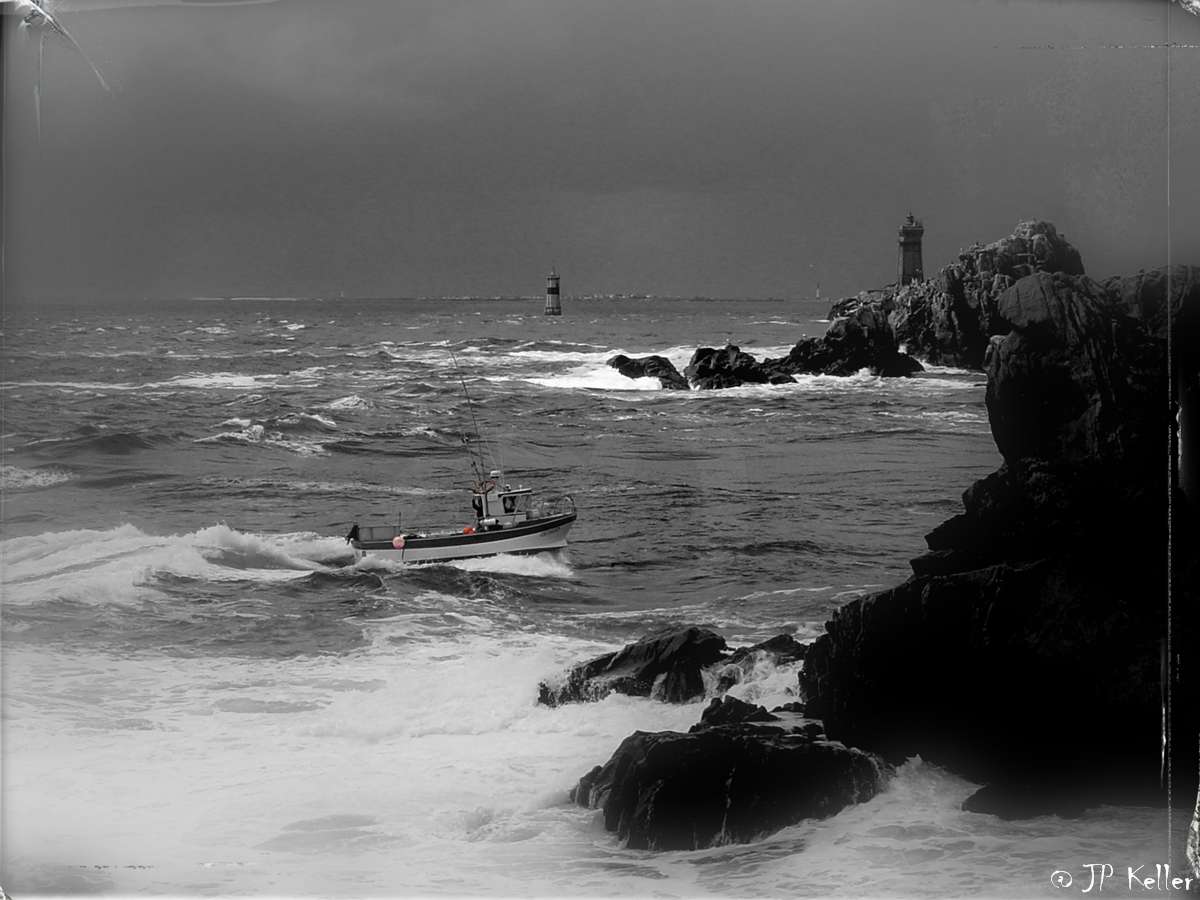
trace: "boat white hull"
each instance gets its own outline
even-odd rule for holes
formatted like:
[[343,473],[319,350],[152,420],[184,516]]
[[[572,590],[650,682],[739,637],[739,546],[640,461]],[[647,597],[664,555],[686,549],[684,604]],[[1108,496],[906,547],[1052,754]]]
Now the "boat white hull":
[[448,561],[508,554],[529,554],[560,549],[567,545],[567,535],[575,519],[574,515],[557,517],[541,526],[485,531],[459,535],[408,536],[401,547],[389,546],[380,542],[354,543],[357,558],[368,556],[404,563],[418,563]]

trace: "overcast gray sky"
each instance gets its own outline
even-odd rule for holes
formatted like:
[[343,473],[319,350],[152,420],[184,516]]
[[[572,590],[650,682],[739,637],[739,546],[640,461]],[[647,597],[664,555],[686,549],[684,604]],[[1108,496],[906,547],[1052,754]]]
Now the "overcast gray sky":
[[[1163,40],[1200,47],[1200,19],[1163,0],[342,0],[280,0],[249,6],[182,5],[62,12],[62,19],[114,89],[109,95],[66,43],[50,41],[44,60],[40,138],[32,104],[38,48],[4,17],[6,298],[204,295],[533,295],[552,263],[564,273],[564,293],[648,292],[667,295],[779,296],[846,294],[894,276],[896,229],[908,209],[926,220],[926,270],[943,265],[964,245],[1003,236],[1021,218],[1049,218],[1080,248],[1089,272],[1100,277],[1166,261],[1167,55]],[[1200,48],[1170,50],[1175,260],[1200,263]]]

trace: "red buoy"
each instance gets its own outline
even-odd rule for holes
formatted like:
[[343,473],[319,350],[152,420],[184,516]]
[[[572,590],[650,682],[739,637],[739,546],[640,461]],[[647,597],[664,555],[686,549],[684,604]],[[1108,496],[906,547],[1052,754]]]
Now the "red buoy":
[[392,546],[396,549],[403,549],[405,545],[405,538],[401,535],[396,535],[392,540]]

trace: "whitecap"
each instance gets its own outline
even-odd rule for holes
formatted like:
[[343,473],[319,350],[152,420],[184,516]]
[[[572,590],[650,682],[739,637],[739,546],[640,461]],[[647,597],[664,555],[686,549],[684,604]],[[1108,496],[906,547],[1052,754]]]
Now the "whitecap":
[[356,394],[352,394],[344,397],[339,398],[327,404],[326,408],[332,410],[349,410],[368,409],[374,406],[370,401]]
[[207,437],[194,439],[193,443],[201,444],[212,443],[228,443],[265,446],[286,450],[303,456],[326,455],[324,445],[318,442],[285,439],[280,431],[268,431],[262,424],[252,424],[238,431],[226,431]]
[[10,465],[2,465],[0,469],[0,490],[25,490],[48,487],[63,483],[72,480],[72,474],[64,470],[55,468],[37,469],[32,470]]

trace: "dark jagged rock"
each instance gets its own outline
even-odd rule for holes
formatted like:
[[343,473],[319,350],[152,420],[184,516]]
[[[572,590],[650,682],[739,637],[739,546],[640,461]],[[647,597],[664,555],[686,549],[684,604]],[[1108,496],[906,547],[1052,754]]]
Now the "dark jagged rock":
[[692,850],[724,843],[749,841],[806,818],[824,818],[875,795],[884,785],[888,770],[870,755],[836,742],[820,741],[762,726],[740,724],[715,726],[689,734],[636,732],[624,740],[604,767],[596,767],[581,779],[570,795],[578,805],[602,809],[606,829],[615,832],[631,849]]
[[[1156,278],[1144,278],[1121,293],[1076,275],[1036,273],[1004,289],[991,311],[1004,335],[993,338],[987,360],[989,416],[1005,465],[964,492],[964,511],[926,536],[932,553],[913,561],[914,577],[896,588],[853,601],[836,611],[824,634],[810,647],[800,679],[808,714],[824,720],[829,736],[897,760],[914,754],[999,786],[972,799],[970,808],[1014,815],[1026,810],[1072,812],[1085,805],[1158,791],[1164,638],[1170,621],[1173,636],[1172,721],[1185,740],[1174,741],[1175,773],[1196,772],[1194,731],[1200,704],[1195,676],[1200,565],[1184,548],[1197,546],[1194,501],[1169,487],[1170,421],[1167,397],[1166,308],[1174,310],[1176,335],[1192,335],[1189,316],[1200,318],[1200,296],[1188,286],[1170,303]],[[1178,383],[1200,382],[1186,339],[1177,349]],[[1040,784],[1066,786],[1031,805]],[[1167,567],[1168,528],[1176,546],[1174,570]],[[995,799],[1007,793],[1015,800],[1006,806]]]
[[767,711],[764,707],[752,704],[730,696],[721,696],[713,699],[703,712],[699,723],[689,730],[693,732],[709,727],[747,722],[759,722],[778,721],[779,717]]
[[[802,676],[808,714],[824,720],[829,736],[875,751],[894,762],[915,754],[982,781],[1017,774],[1088,770],[1102,780],[1140,769],[1145,786],[1151,789],[1158,779],[1159,623],[1130,601],[1148,581],[1141,572],[1112,590],[1113,572],[1088,564],[1040,561],[1018,565],[1001,564],[950,576],[915,578],[897,588],[852,602],[836,611],[825,635],[811,647]],[[1016,727],[1009,709],[1020,703],[1020,726]],[[1119,721],[1119,729],[1102,726]]]
[[684,373],[692,386],[702,390],[719,389],[740,386],[746,384],[774,384],[794,382],[790,375],[768,369],[753,356],[740,350],[736,345],[730,344],[719,350],[709,347],[696,349]]
[[805,711],[804,703],[794,701],[772,708],[771,713],[782,713],[780,712],[793,713],[799,715],[804,715]]
[[[1080,253],[1047,221],[1029,221],[1018,224],[1011,235],[989,245],[975,244],[929,280],[841,299],[830,310],[831,323],[823,336],[801,338],[785,357],[760,361],[731,344],[722,349],[698,348],[681,376],[664,357],[654,356],[633,359],[619,354],[608,362],[630,378],[657,376],[664,388],[720,389],[748,384],[775,384],[792,382],[797,374],[853,375],[864,369],[877,376],[904,377],[923,371],[917,356],[935,364],[981,368],[992,336],[1006,333],[1009,324],[998,310],[998,299],[1022,278],[1039,273],[1059,273],[1068,277],[1084,275]],[[1100,294],[1123,291],[1130,295],[1131,308],[1142,302],[1150,315],[1157,283],[1149,275],[1138,283],[1118,283],[1094,288]]]
[[775,665],[802,660],[807,650],[807,646],[798,642],[791,634],[784,633],[751,646],[734,649],[729,659],[730,663],[737,664],[756,656],[762,656],[769,657]]
[[566,703],[601,699],[613,691],[634,696],[655,696],[667,702],[686,702],[704,695],[704,687],[701,670],[721,660],[726,646],[724,638],[708,629],[689,627],[658,632],[613,653],[607,654],[572,668],[561,685],[552,685],[544,682],[539,685],[539,702],[551,706]]
[[1060,462],[1119,462],[1124,465],[1148,464],[1150,455],[1162,454],[1152,437],[1163,434],[1162,402],[1167,384],[1161,343],[1126,315],[1114,315],[1107,293],[1090,279],[1043,273],[1021,280],[997,300],[997,315],[1011,327],[1004,337],[995,339],[987,358],[988,385],[986,398],[992,432],[998,449],[1007,461],[1033,457]]
[[1022,819],[1051,814],[1066,817],[1077,817],[1087,809],[1087,792],[1082,785],[1059,780],[991,784],[980,789],[968,797],[961,806],[964,811],[994,815],[1003,819]]
[[608,360],[608,365],[616,369],[623,375],[630,378],[657,377],[663,389],[688,390],[690,385],[669,360],[664,357],[655,355],[633,358],[619,354]]
[[[1130,276],[1114,276],[1104,281],[1103,287],[1120,309],[1139,321],[1150,335],[1166,339],[1169,309],[1178,330],[1177,339],[1197,338],[1194,320],[1190,328],[1178,318],[1183,310],[1200,308],[1200,266],[1175,265],[1147,271],[1142,271]],[[1168,286],[1171,294],[1168,302]]]
[[876,375],[891,377],[912,375],[922,370],[920,363],[898,350],[896,341],[888,324],[886,314],[874,306],[862,305],[835,319],[823,337],[801,339],[784,358],[766,360],[763,365],[770,370],[794,374],[802,373],[847,376],[865,369]]
[[853,316],[860,310],[870,310],[883,319],[895,345],[905,352],[934,364],[981,369],[991,336],[1006,332],[1006,324],[997,317],[997,298],[1021,278],[1040,272],[1082,275],[1085,271],[1079,254],[1049,222],[1029,221],[1018,224],[1011,235],[987,245],[975,244],[930,279],[880,291],[867,292],[836,302],[830,312],[830,318]]
[[904,286],[893,298],[888,317],[896,341],[917,356],[935,364],[980,368],[991,336],[1006,331],[1004,323],[997,318],[996,300],[1019,279],[1040,272],[1082,275],[1085,271],[1079,254],[1049,222],[1031,221],[1018,224],[1011,235],[986,246],[977,244],[960,254],[957,260],[939,271],[933,279]]

